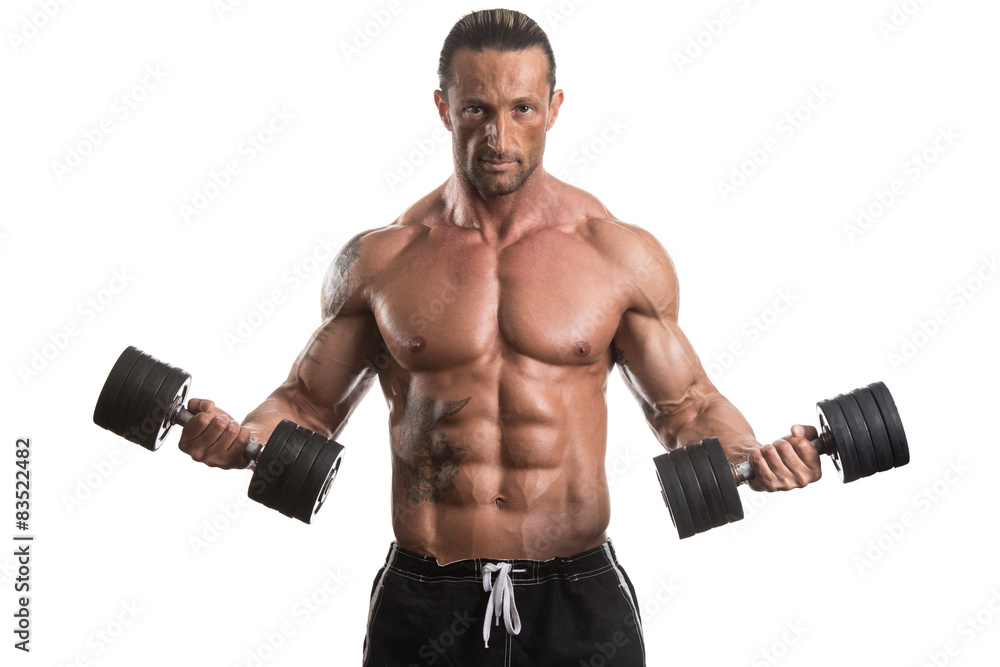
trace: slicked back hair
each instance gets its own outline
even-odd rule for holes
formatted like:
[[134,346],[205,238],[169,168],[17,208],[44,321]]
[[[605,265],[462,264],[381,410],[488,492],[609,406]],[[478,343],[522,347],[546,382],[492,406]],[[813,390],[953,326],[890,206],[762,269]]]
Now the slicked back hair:
[[548,81],[550,88],[550,99],[555,90],[555,72],[556,66],[553,51],[546,33],[534,20],[521,12],[505,9],[478,10],[465,16],[455,24],[445,39],[440,56],[438,70],[440,88],[447,96],[449,87],[455,83],[452,65],[455,52],[462,48],[468,48],[478,53],[488,49],[504,52],[518,51],[537,46],[542,48],[548,60]]

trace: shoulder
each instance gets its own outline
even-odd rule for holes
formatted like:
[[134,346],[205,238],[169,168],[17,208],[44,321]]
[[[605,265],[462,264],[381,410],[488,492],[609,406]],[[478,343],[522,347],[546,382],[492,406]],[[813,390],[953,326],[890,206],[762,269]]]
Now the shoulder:
[[667,251],[656,237],[647,230],[637,225],[616,220],[605,220],[593,221],[594,232],[601,240],[604,251],[624,275],[623,288],[627,294],[630,310],[650,315],[669,315],[676,317],[679,300],[679,286],[675,267]]
[[407,208],[397,219],[386,225],[362,231],[351,240],[347,245],[363,246],[362,259],[367,270],[376,272],[386,267],[406,248],[426,236],[434,222],[443,216],[443,204],[438,192],[434,191]]
[[587,192],[571,186],[566,186],[572,189],[571,198],[576,206],[566,206],[564,210],[574,210],[578,233],[598,251],[615,265],[634,275],[659,279],[667,277],[676,280],[676,275],[673,263],[663,244],[648,230],[636,224],[620,220],[609,211],[598,198]]
[[561,190],[556,200],[556,209],[562,211],[566,218],[574,222],[578,232],[604,252],[640,253],[667,256],[665,249],[652,233],[637,225],[620,220],[594,195],[575,186],[560,181]]
[[593,196],[581,191],[587,197],[581,200],[589,204],[579,227],[580,233],[609,263],[620,277],[622,288],[627,294],[631,309],[652,313],[676,312],[679,290],[675,266],[663,244],[648,230],[636,224],[623,221],[614,216]]
[[408,208],[391,223],[357,232],[344,246],[334,263],[356,262],[358,272],[367,274],[376,273],[387,266],[404,249],[426,234],[429,230],[428,222],[440,217],[441,201],[436,192],[432,192]]
[[388,224],[363,230],[355,234],[346,242],[333,259],[325,277],[322,292],[323,313],[325,317],[340,314],[345,314],[365,308],[368,298],[368,292],[374,281],[405,249],[425,236],[429,229],[423,222],[433,217],[436,199],[429,195],[408,209],[394,221]]

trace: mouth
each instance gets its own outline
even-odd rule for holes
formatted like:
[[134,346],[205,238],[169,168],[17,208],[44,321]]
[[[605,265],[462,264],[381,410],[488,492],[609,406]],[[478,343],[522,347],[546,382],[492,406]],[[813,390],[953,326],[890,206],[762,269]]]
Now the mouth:
[[497,160],[481,159],[485,169],[489,171],[500,172],[504,171],[517,164],[515,161],[501,161]]

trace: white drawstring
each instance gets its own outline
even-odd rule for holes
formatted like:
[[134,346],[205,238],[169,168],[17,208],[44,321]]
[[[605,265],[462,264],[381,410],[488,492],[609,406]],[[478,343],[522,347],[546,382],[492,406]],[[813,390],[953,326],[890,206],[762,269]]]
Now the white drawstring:
[[[484,623],[483,634],[484,643],[487,648],[490,635],[490,615],[494,616],[496,625],[499,625],[499,619],[502,614],[508,634],[518,635],[521,629],[521,624],[514,600],[513,584],[509,574],[512,566],[509,562],[498,564],[486,564],[483,568],[483,585],[484,591],[490,592]],[[492,573],[498,573],[494,583]]]

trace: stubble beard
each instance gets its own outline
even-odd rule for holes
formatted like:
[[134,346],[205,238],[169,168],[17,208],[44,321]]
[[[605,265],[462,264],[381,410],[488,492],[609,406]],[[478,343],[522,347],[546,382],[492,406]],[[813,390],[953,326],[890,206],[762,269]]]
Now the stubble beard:
[[[520,189],[541,163],[541,158],[535,159],[535,155],[522,156],[498,156],[494,154],[486,154],[474,157],[471,165],[467,164],[462,170],[471,183],[482,196],[494,197],[510,195]],[[516,162],[516,166],[505,173],[501,174],[489,172],[482,166],[481,159],[500,161],[501,159]],[[544,144],[540,149],[538,155],[544,148]]]

